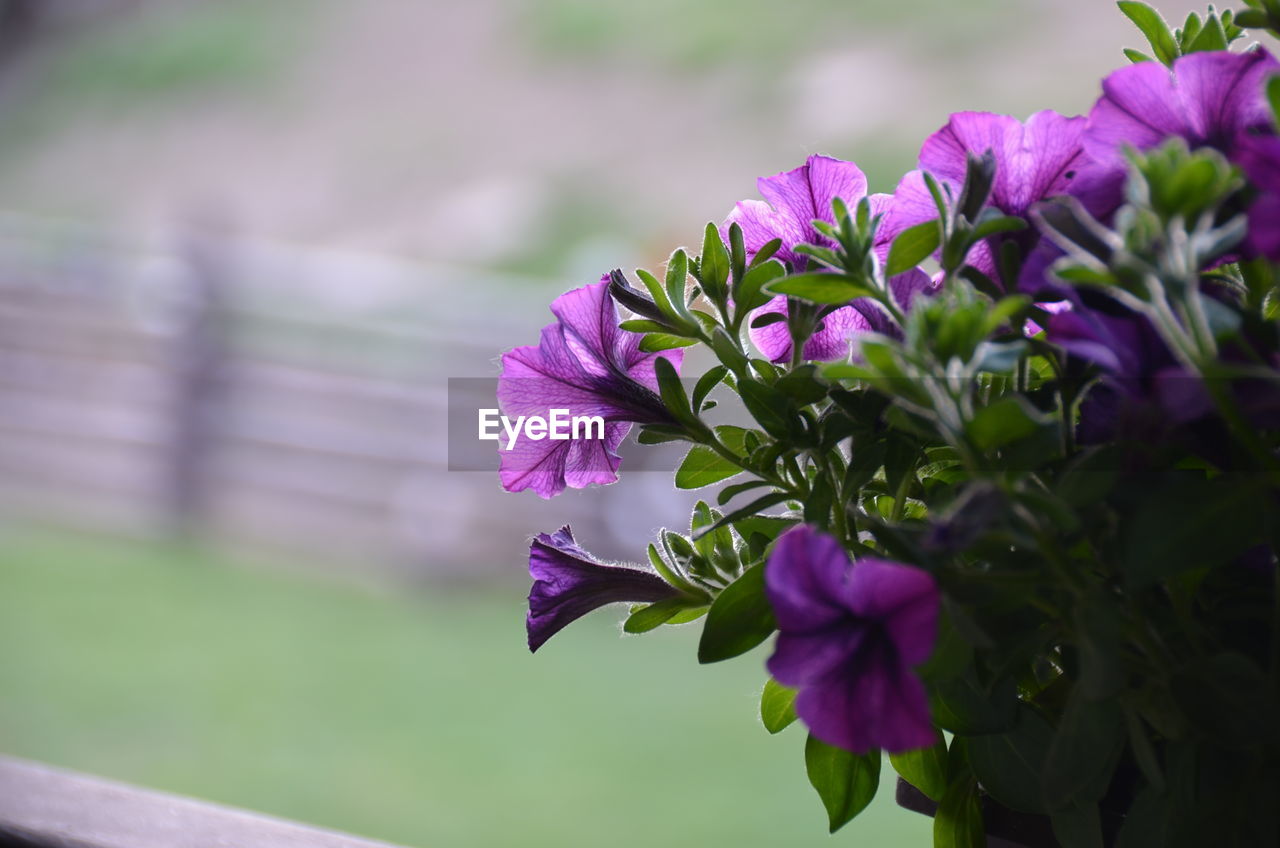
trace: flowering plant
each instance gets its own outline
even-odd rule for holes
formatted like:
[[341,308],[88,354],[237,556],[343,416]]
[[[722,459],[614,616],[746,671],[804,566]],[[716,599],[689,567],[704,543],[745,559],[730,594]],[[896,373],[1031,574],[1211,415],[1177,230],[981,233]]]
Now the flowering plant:
[[[1251,0],[1247,11],[1191,16],[1175,31],[1143,3],[1119,4],[1147,36],[1156,58],[1126,50],[1133,64],[1109,75],[1089,116],[957,114],[923,143],[919,164],[890,195],[871,195],[856,164],[822,156],[757,183],[764,200],[745,200],[705,233],[699,255],[674,251],[662,279],[637,270],[638,286],[619,270],[557,299],[539,344],[505,353],[498,397],[506,415],[532,416],[560,408],[603,421],[593,438],[526,440],[501,454],[503,486],[543,495],[617,480],[620,442],[635,425],[640,443],[689,442],[674,481],[680,489],[724,486],[694,508],[689,530],[661,530],[642,567],[606,566],[580,547],[567,527],[532,541],[529,645],[535,651],[569,622],[607,603],[632,603],[626,633],[700,621],[699,661],[726,661],[774,638],[759,710],[773,734],[799,719],[809,732],[803,755],[834,832],[865,808],[880,785],[883,751],[899,776],[936,802],[935,846],[984,845],[983,800],[1046,818],[1062,846],[1277,845],[1280,786],[1280,613],[1276,554],[1280,549],[1280,64],[1261,46],[1232,50],[1249,27],[1280,31],[1280,2]],[[708,364],[684,382],[679,370],[697,361],[696,345]],[[740,410],[734,423],[718,423],[728,405]]]

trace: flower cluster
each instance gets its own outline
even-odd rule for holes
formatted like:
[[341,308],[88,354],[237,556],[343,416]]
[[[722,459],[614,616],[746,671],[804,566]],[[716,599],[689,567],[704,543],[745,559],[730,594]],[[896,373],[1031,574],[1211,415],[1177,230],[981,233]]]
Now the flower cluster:
[[[1274,844],[1279,826],[1269,793],[1280,783],[1280,622],[1276,606],[1280,472],[1280,64],[1261,46],[1231,49],[1249,27],[1275,28],[1280,11],[1260,0],[1240,15],[1193,15],[1176,31],[1140,2],[1120,4],[1150,40],[1156,59],[1128,50],[1135,63],[1108,75],[1088,115],[957,113],[923,143],[918,164],[890,194],[868,195],[866,175],[853,163],[821,155],[756,183],[763,200],[741,200],[720,224],[707,224],[700,253],[675,252],[663,280],[639,270],[640,289],[617,271],[557,299],[539,345],[505,353],[498,400],[511,417],[562,408],[603,418],[603,439],[528,443],[502,455],[502,485],[543,495],[617,480],[620,441],[636,425],[642,443],[689,442],[674,482],[688,489],[725,485],[695,508],[688,530],[661,530],[642,568],[603,565],[578,546],[568,528],[533,539],[528,645],[535,650],[571,621],[609,603],[631,603],[627,633],[701,620],[700,662],[738,657],[774,637],[760,714],[770,732],[803,722],[810,778],[838,829],[871,800],[886,751],[900,775],[938,803],[937,844],[980,845],[983,796],[1020,812],[1046,816],[1063,845],[1101,845],[1118,831],[1124,844]],[[716,394],[735,396],[750,418],[730,426],[706,419]],[[685,384],[678,379],[682,347],[702,345],[715,363]]]

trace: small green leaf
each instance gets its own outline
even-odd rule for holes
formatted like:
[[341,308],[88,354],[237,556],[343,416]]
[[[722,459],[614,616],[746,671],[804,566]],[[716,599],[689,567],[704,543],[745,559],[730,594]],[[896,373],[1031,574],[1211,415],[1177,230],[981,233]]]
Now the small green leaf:
[[1179,49],[1172,33],[1160,13],[1150,6],[1137,0],[1121,0],[1117,4],[1119,8],[1138,28],[1148,39],[1156,55],[1165,65],[1172,66],[1173,62],[1179,55]]
[[940,243],[940,226],[938,220],[930,220],[906,229],[895,238],[890,249],[886,265],[885,274],[890,277],[904,272],[914,267],[937,250]]
[[764,592],[764,563],[759,563],[746,571],[716,597],[709,610],[698,647],[698,661],[704,664],[722,661],[742,654],[757,646],[771,635],[776,627],[774,615]]
[[665,333],[649,333],[640,342],[639,349],[643,352],[659,352],[671,349],[688,347],[697,343],[696,339],[688,338]]
[[728,372],[724,366],[718,365],[708,370],[697,382],[691,397],[691,406],[695,411],[700,412],[704,401],[709,393],[722,381]]
[[685,290],[688,273],[688,259],[684,249],[677,249],[672,255],[668,262],[666,278],[666,290],[671,302],[679,307],[683,306],[686,302]]
[[1045,758],[1042,774],[1042,781],[1045,804],[1050,811],[1067,810],[1074,806],[1098,801],[1105,792],[1124,743],[1124,733],[1121,710],[1114,701],[1089,701],[1078,686],[1069,698]]
[[760,710],[762,722],[769,733],[776,734],[792,724],[797,718],[794,706],[796,690],[783,686],[770,677],[766,682],[761,698]]
[[948,753],[945,741],[939,733],[937,743],[930,747],[890,755],[890,761],[897,773],[905,780],[935,802],[941,802],[947,788],[947,763]]
[[1099,809],[1097,803],[1080,803],[1051,814],[1051,826],[1055,837],[1062,848],[1105,848]]
[[682,489],[695,489],[708,486],[741,473],[743,469],[722,456],[707,445],[696,444],[690,450],[677,470],[675,478],[676,487]]
[[1226,33],[1217,15],[1210,15],[1200,31],[1183,50],[1184,54],[1199,52],[1226,50],[1229,44]]
[[789,276],[771,282],[764,288],[768,293],[776,295],[786,295],[810,302],[825,305],[843,305],[854,299],[875,294],[867,285],[850,276],[837,273],[809,273]]
[[678,422],[695,431],[706,430],[705,426],[693,411],[678,374],[669,360],[664,357],[657,357],[654,363],[655,374],[659,387],[659,393],[665,407]]
[[774,259],[751,267],[746,273],[734,293],[735,309],[741,315],[764,305],[770,300],[770,296],[762,291],[765,285],[785,275],[786,271],[782,264]]
[[723,292],[730,273],[730,257],[720,236],[718,229],[714,223],[707,223],[699,269],[699,278],[704,288],[713,299],[718,297]]
[[986,791],[1005,806],[1027,813],[1042,814],[1047,812],[1041,790],[1041,779],[1044,772],[1044,763],[1054,735],[1052,728],[1037,714],[1028,707],[1022,706],[1019,710],[1018,721],[1013,730],[1007,733],[981,735],[968,738],[968,754],[973,771]]
[[834,833],[858,815],[871,801],[878,790],[881,766],[881,753],[877,748],[861,756],[827,744],[810,735],[807,740],[805,750],[806,769],[811,784],[817,791],[828,813],[830,833]]
[[1172,478],[1151,492],[1132,512],[1124,526],[1124,555],[1121,562],[1126,582],[1132,588],[1140,588],[1188,570],[1211,567],[1229,561],[1262,541],[1264,532],[1264,511],[1260,505],[1265,497],[1247,475],[1222,475],[1207,481],[1193,474]]
[[966,426],[966,432],[980,450],[989,451],[1030,436],[1040,428],[1038,417],[1020,397],[1006,396],[978,410]]
[[1135,49],[1128,48],[1124,48],[1123,53],[1133,64],[1150,61],[1154,61],[1151,57],[1144,53]]
[[1280,125],[1280,76],[1273,76],[1268,81],[1266,87],[1266,95],[1274,120]]
[[976,783],[971,774],[966,773],[951,782],[944,793],[934,816],[933,829],[933,848],[984,848],[987,844],[981,806],[981,797]]
[[[710,527],[700,529],[694,536],[698,537],[726,525],[735,524],[747,518],[755,516],[764,510],[790,499],[787,493],[775,492],[763,496],[742,507],[727,514]],[[759,516],[763,518],[777,518],[772,516]]]
[[705,609],[707,604],[688,598],[677,598],[666,599],[639,608],[628,617],[624,624],[624,632],[636,634],[647,632],[669,622],[682,613]]

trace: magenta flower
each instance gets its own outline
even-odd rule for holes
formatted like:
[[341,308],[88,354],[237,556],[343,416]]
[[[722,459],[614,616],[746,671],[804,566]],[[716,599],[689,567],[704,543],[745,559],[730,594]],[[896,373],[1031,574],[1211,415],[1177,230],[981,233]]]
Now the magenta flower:
[[675,423],[658,396],[654,364],[660,354],[679,370],[683,353],[678,350],[652,354],[639,351],[640,335],[621,330],[616,306],[608,295],[608,276],[599,282],[562,294],[550,307],[558,321],[542,329],[539,345],[518,347],[502,355],[502,373],[498,382],[497,396],[502,414],[513,422],[530,415],[550,419],[552,410],[566,410],[567,418],[597,416],[604,420],[602,439],[598,428],[582,427],[580,439],[517,438],[512,448],[501,452],[500,479],[506,491],[534,490],[540,497],[551,498],[568,487],[579,488],[616,482],[619,459],[616,450],[634,423]]
[[[720,228],[727,239],[728,226],[736,222],[742,229],[744,245],[749,259],[768,242],[776,238],[783,243],[776,257],[801,272],[807,267],[808,257],[794,249],[804,243],[831,248],[836,246],[811,225],[816,220],[835,224],[831,202],[838,197],[852,210],[867,193],[867,178],[854,163],[814,154],[799,168],[757,180],[758,191],[770,202],[748,200],[739,202]],[[861,299],[831,312],[805,344],[804,357],[810,360],[830,360],[842,358],[850,352],[850,339],[861,333],[888,329],[885,313],[870,300]],[[771,361],[787,361],[791,356],[790,333],[784,321],[748,329],[751,340]],[[908,308],[915,293],[932,289],[929,277],[914,269],[891,281],[891,289],[903,308]],[[787,313],[786,298],[779,296],[757,310],[756,314]],[[873,215],[885,212],[890,198],[886,195],[871,195]],[[882,261],[888,249],[887,239],[880,253]]]
[[640,603],[655,602],[679,596],[680,592],[655,575],[638,569],[604,565],[578,546],[569,527],[565,526],[554,534],[539,534],[530,545],[529,571],[534,581],[528,598],[529,606],[526,622],[529,649],[534,653],[550,638],[570,623],[602,606],[622,602]]
[[1115,71],[1102,82],[1103,94],[1091,111],[1082,143],[1088,155],[1100,164],[1123,168],[1123,145],[1146,150],[1173,136],[1185,138],[1192,149],[1210,145],[1232,158],[1241,142],[1256,132],[1273,133],[1273,123],[1263,90],[1266,78],[1280,70],[1280,64],[1265,50],[1259,48],[1240,54],[1224,51],[1191,53],[1176,60],[1171,70],[1156,62],[1141,62]]
[[1104,168],[1123,174],[1122,149],[1127,145],[1140,150],[1154,147],[1171,137],[1184,138],[1191,149],[1207,146],[1215,148],[1243,168],[1262,194],[1248,211],[1249,231],[1245,248],[1280,260],[1280,226],[1275,213],[1280,210],[1280,170],[1273,117],[1265,96],[1265,81],[1280,71],[1280,63],[1264,49],[1258,48],[1239,54],[1222,51],[1193,53],[1175,60],[1172,71],[1155,62],[1142,62],[1114,72],[1103,81],[1103,94],[1090,113],[1083,141],[1086,152]]
[[777,542],[765,569],[766,594],[776,616],[779,635],[767,669],[779,683],[799,689],[795,710],[817,739],[859,754],[877,748],[899,752],[933,745],[936,740],[924,685],[912,669],[928,659],[936,639],[939,597],[933,577],[918,568],[866,557],[853,564],[836,539],[803,524],[786,532]]
[[[969,154],[980,156],[991,149],[996,161],[995,181],[987,204],[1007,215],[1025,217],[1032,205],[1050,197],[1071,193],[1087,195],[1086,206],[1096,206],[1091,197],[1103,190],[1080,144],[1086,121],[1081,117],[1066,117],[1049,109],[1034,114],[1024,123],[1010,116],[981,112],[963,112],[952,115],[946,125],[928,138],[921,149],[918,169],[905,175],[894,193],[892,210],[886,222],[886,233],[891,237],[912,226],[937,217],[939,212],[922,176],[927,172],[958,196],[964,181]],[[992,246],[986,242],[976,245],[965,260],[986,275],[995,276],[996,264]],[[1024,256],[1034,248],[1035,232],[1025,231],[1021,236]],[[1032,281],[1030,288],[1039,288],[1039,281]]]

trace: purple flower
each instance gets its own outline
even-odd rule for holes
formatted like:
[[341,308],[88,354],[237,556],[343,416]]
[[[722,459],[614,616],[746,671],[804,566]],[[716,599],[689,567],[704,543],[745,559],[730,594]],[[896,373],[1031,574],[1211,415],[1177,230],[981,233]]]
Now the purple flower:
[[530,545],[529,571],[534,581],[528,598],[529,609],[526,621],[529,649],[534,652],[559,631],[572,622],[602,606],[620,602],[655,602],[679,596],[680,592],[653,574],[633,568],[604,565],[577,545],[569,527],[565,526],[554,534],[539,534]]
[[1257,197],[1248,208],[1249,229],[1245,247],[1251,254],[1264,256],[1273,261],[1280,261],[1280,139],[1272,135],[1246,138],[1239,146],[1237,160],[1258,193]]
[[[799,168],[757,180],[758,189],[768,202],[749,200],[739,202],[720,228],[727,239],[729,225],[738,223],[749,259],[767,243],[777,237],[783,244],[775,256],[801,272],[807,267],[808,257],[794,249],[804,243],[832,248],[835,244],[812,227],[814,219],[835,224],[831,202],[838,197],[852,209],[867,193],[867,179],[854,163],[814,154]],[[860,299],[825,316],[820,329],[805,343],[804,358],[811,360],[840,359],[850,353],[850,339],[863,332],[884,332],[889,326],[884,312],[869,299]],[[785,361],[791,357],[791,337],[784,321],[758,327],[749,327],[751,341],[772,361]],[[914,269],[891,281],[891,289],[903,308],[908,307],[915,292],[931,289],[928,277]],[[777,296],[755,314],[787,313],[786,298]],[[873,214],[885,213],[890,197],[886,195],[871,195]],[[889,247],[886,240],[880,255],[882,260]]]
[[1046,339],[1083,360],[1095,364],[1103,373],[1103,378],[1091,388],[1081,405],[1078,438],[1082,444],[1097,444],[1120,438],[1156,443],[1167,437],[1171,429],[1207,414],[1213,407],[1202,383],[1177,361],[1148,319],[1111,302],[1109,298],[1095,296],[1096,304],[1091,307],[1077,299],[1070,309],[1053,315],[1046,329]]
[[[566,486],[577,488],[615,482],[620,459],[615,451],[634,423],[674,423],[658,395],[654,364],[659,355],[639,351],[640,335],[621,330],[616,306],[608,295],[608,276],[599,282],[562,294],[550,307],[558,321],[543,328],[539,345],[519,347],[503,354],[497,396],[502,414],[514,423],[522,416],[551,417],[551,410],[567,410],[567,417],[598,416],[604,420],[602,439],[598,428],[584,427],[581,439],[517,438],[513,447],[501,453],[500,480],[507,491],[533,490],[545,499],[562,492]],[[679,370],[683,353],[678,350],[660,353]],[[506,447],[505,434],[499,444]]]
[[818,739],[859,754],[875,748],[898,752],[929,746],[936,741],[924,685],[912,669],[928,659],[936,639],[939,597],[933,577],[918,568],[866,557],[853,564],[836,539],[803,524],[786,532],[777,542],[765,569],[766,594],[776,616],[779,635],[767,669],[781,684],[799,688],[795,710]]
[[1258,48],[1239,54],[1222,51],[1193,53],[1175,60],[1172,71],[1155,62],[1142,62],[1114,72],[1103,81],[1103,94],[1090,113],[1084,137],[1085,150],[1101,167],[1123,175],[1123,149],[1125,145],[1141,150],[1156,146],[1172,136],[1185,139],[1192,150],[1209,145],[1243,167],[1262,194],[1248,211],[1249,230],[1246,248],[1280,260],[1280,227],[1276,214],[1280,209],[1280,169],[1273,117],[1264,92],[1266,79],[1280,71],[1280,63],[1264,49]]
[[[1025,217],[1034,203],[1058,195],[1077,192],[1090,198],[1085,205],[1093,207],[1092,197],[1103,189],[1080,144],[1086,121],[1081,117],[1066,117],[1049,109],[1034,114],[1024,123],[1010,116],[981,112],[963,112],[951,115],[948,123],[924,142],[919,159],[919,169],[904,176],[894,193],[892,210],[884,228],[891,237],[912,226],[937,217],[939,212],[922,175],[926,171],[958,195],[964,182],[969,154],[980,156],[991,149],[996,161],[995,181],[987,204],[1008,215]],[[975,246],[965,261],[987,275],[995,275],[996,263],[992,246],[985,241]],[[1024,256],[1034,248],[1035,233],[1027,231],[1022,235]],[[1039,288],[1039,281],[1032,281],[1029,288]]]
[[1099,164],[1123,167],[1122,149],[1125,144],[1142,150],[1153,147],[1174,136],[1186,139],[1192,149],[1210,145],[1232,158],[1239,144],[1254,132],[1273,132],[1272,120],[1264,93],[1265,79],[1280,70],[1280,64],[1266,51],[1260,48],[1238,54],[1225,51],[1191,53],[1176,60],[1171,70],[1156,62],[1140,62],[1114,72],[1103,81],[1103,94],[1090,113],[1083,141],[1086,152]]

